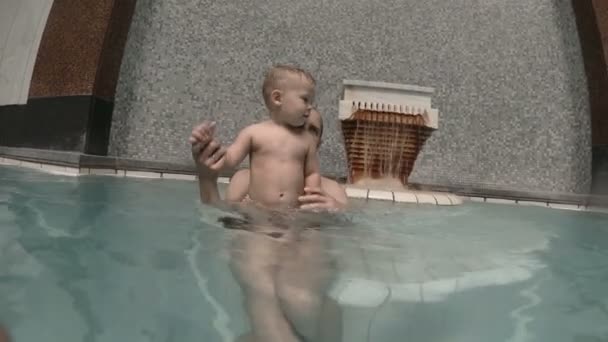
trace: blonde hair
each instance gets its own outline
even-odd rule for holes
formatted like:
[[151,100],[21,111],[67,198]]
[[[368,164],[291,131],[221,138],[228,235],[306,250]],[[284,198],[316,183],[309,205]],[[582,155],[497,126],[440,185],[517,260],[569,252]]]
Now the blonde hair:
[[262,88],[262,91],[265,104],[269,107],[270,101],[270,97],[273,90],[277,89],[279,83],[284,80],[287,75],[298,75],[308,80],[314,85],[316,84],[316,81],[311,74],[307,71],[303,69],[296,66],[279,64],[272,67],[268,70],[265,76]]

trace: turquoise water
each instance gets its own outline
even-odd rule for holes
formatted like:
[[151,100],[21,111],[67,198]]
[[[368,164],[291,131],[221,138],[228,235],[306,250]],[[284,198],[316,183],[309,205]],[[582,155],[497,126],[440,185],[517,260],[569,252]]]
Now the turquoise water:
[[[229,269],[227,247],[233,232],[225,229],[216,221],[221,212],[198,205],[193,182],[124,179],[108,177],[73,177],[54,176],[16,168],[0,167],[0,323],[8,328],[16,341],[185,341],[230,341],[249,330],[248,321],[242,310],[242,294]],[[350,223],[337,226],[328,221],[323,231],[336,266],[336,278],[328,292],[342,310],[343,341],[608,341],[608,215],[527,207],[481,204],[452,207],[418,206],[357,202],[347,217]]]

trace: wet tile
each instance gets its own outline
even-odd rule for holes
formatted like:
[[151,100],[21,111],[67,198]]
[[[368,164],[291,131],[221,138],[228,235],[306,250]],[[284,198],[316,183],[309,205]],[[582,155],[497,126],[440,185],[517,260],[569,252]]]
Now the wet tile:
[[337,279],[330,292],[330,295],[342,306],[365,308],[376,308],[383,304],[389,295],[389,291],[388,284],[378,281],[361,278],[355,278],[341,277]]
[[552,203],[548,203],[548,205],[549,207],[554,209],[571,210],[581,210],[578,205],[572,204],[564,204]]
[[453,194],[449,193],[445,195],[451,200],[452,205],[459,205],[463,203],[464,201],[464,199],[460,196]]
[[55,165],[48,165],[42,164],[41,167],[42,170],[49,173],[59,175],[73,176],[77,176],[80,175],[80,170],[77,168],[68,167]]
[[548,207],[547,203],[546,202],[530,201],[518,201],[517,204],[527,206],[533,206],[544,207]]
[[2,162],[1,163],[2,165],[13,166],[17,166],[21,165],[21,161],[13,159],[7,158],[3,158]]
[[517,201],[508,199],[490,198],[486,198],[486,203],[501,204],[516,204],[516,202]]
[[85,174],[89,171],[87,170],[89,169],[85,170],[78,168],[70,167],[66,167],[66,172],[70,174],[74,174],[81,175]]
[[367,189],[356,188],[350,187],[346,187],[346,193],[348,197],[357,198],[362,198],[367,199],[369,190]]
[[485,198],[481,197],[469,197],[469,200],[472,202],[485,202]]
[[188,181],[195,181],[197,176],[193,175],[177,174],[171,173],[163,173],[162,176],[163,179],[183,180]]
[[418,199],[418,203],[421,204],[432,204],[437,205],[437,201],[435,197],[431,193],[417,192],[416,195]]
[[42,164],[41,167],[42,170],[49,172],[66,172],[66,167],[64,166],[50,165]]
[[444,300],[446,297],[457,290],[458,283],[458,279],[441,279],[439,280],[434,280],[426,282],[421,285],[421,296],[423,301],[428,302],[436,302]]
[[24,161],[21,161],[20,166],[30,168],[36,169],[40,169],[41,168],[41,164],[40,163],[36,163]]
[[422,285],[418,283],[395,283],[391,285],[391,299],[394,301],[414,303],[418,302],[422,302]]
[[117,170],[113,169],[108,169],[94,168],[90,168],[89,170],[89,174],[94,175],[103,175],[116,176],[117,174]]
[[393,192],[389,191],[373,190],[369,190],[368,197],[368,199],[380,200],[387,201],[394,201]]
[[411,192],[398,191],[394,192],[395,201],[397,202],[408,203],[418,203],[418,200],[415,194],[416,193]]
[[438,193],[433,195],[434,196],[436,200],[438,205],[453,205],[452,201],[451,200],[448,196],[449,195],[445,194]]
[[127,177],[140,178],[147,178],[156,179],[161,178],[161,173],[157,172],[138,171],[134,171],[126,170],[125,176]]

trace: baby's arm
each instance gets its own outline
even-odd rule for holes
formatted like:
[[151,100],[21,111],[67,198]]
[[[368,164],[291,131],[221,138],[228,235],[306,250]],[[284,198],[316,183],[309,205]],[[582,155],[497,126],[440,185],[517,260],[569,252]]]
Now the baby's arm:
[[321,188],[321,179],[319,163],[316,148],[314,144],[311,144],[306,157],[304,175],[305,173],[305,187]]
[[244,159],[249,153],[251,149],[254,126],[249,126],[241,131],[238,135],[235,140],[228,148],[225,154],[224,158],[223,169],[232,169],[238,166]]

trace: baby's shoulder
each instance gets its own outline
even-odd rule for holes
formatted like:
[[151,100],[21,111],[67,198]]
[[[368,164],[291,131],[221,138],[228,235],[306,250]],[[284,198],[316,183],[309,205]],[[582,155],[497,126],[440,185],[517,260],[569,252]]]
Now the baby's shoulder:
[[250,133],[248,134],[254,133],[263,129],[263,125],[262,127],[263,122],[259,122],[261,123],[257,123],[251,124],[245,127],[241,130],[241,132],[245,132]]
[[277,130],[279,130],[279,127],[271,121],[265,121],[257,123],[251,125],[246,128],[251,134],[256,135],[261,135],[276,134]]

